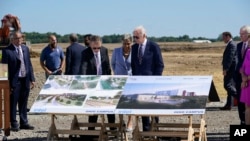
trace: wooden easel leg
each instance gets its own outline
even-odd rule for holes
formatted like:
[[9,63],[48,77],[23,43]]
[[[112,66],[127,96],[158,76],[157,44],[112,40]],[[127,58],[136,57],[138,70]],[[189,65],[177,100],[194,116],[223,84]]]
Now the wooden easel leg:
[[133,135],[133,141],[139,141],[139,131],[140,133],[139,128],[139,116],[135,116],[135,122],[136,124],[134,129],[132,133]]
[[194,129],[192,127],[192,116],[188,116],[189,118],[189,123],[188,136],[188,141],[194,141]]
[[47,141],[53,141],[55,136],[56,138],[57,136],[57,140],[59,138],[58,134],[55,134],[56,128],[54,120],[55,116],[54,114],[52,115],[51,116],[51,125],[49,129],[47,137]]
[[71,129],[74,130],[80,130],[79,123],[78,125],[78,120],[76,115],[75,114],[71,124]]
[[104,140],[108,137],[104,134],[106,134],[106,128],[104,124],[105,122],[105,118],[103,114],[101,116],[100,114],[101,120],[101,128],[99,137],[98,141],[106,141]]
[[199,137],[199,141],[207,141],[206,130],[206,125],[204,117],[204,115],[201,116],[200,130],[199,134],[200,136]]

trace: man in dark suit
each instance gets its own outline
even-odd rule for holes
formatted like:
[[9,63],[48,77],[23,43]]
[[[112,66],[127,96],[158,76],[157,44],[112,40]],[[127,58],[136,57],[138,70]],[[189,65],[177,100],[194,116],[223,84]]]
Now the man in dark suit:
[[[159,45],[147,39],[146,32],[145,28],[143,26],[139,26],[135,28],[133,32],[133,36],[135,43],[132,47],[132,56],[131,61],[132,75],[144,76],[161,75],[163,71],[164,67],[163,59]],[[149,131],[150,129],[150,122],[149,117],[144,116],[142,117],[143,131]],[[160,118],[156,117],[156,122],[158,122]]]
[[245,104],[241,102],[240,103],[241,88],[241,84],[242,80],[241,75],[239,71],[242,65],[244,59],[244,55],[246,50],[248,37],[248,34],[250,34],[250,27],[249,25],[245,25],[240,28],[240,33],[241,43],[240,41],[237,45],[237,65],[235,75],[235,79],[237,92],[238,106],[238,111],[239,117],[241,121],[240,123],[241,125],[245,125]]
[[[110,61],[109,60],[108,52],[107,48],[103,47],[101,37],[100,37],[96,35],[92,35],[90,38],[90,47],[89,47],[82,52],[81,66],[80,69],[80,75],[111,75]],[[113,114],[108,114],[108,122],[110,123],[114,123],[115,121],[115,115]],[[96,123],[97,121],[98,116],[89,116],[89,122],[92,123]],[[94,130],[96,128],[90,127],[89,128],[90,130]],[[116,128],[111,128],[111,130],[114,129]]]
[[231,106],[232,96],[236,97],[237,95],[236,87],[235,84],[234,77],[236,66],[237,60],[236,43],[232,40],[232,36],[230,32],[223,32],[222,35],[223,42],[227,44],[223,54],[222,64],[223,70],[224,79],[223,77],[224,83],[224,87],[227,92],[227,99],[226,103],[224,107],[220,108],[222,110],[231,110]]
[[[8,64],[8,77],[10,88],[11,93],[10,98],[10,112],[11,130],[16,131],[20,129],[30,129],[30,130],[34,129],[34,127],[30,125],[29,126],[27,115],[27,103],[29,95],[30,89],[34,87],[35,80],[34,76],[33,69],[30,58],[29,48],[27,46],[23,45],[22,44],[22,35],[21,33],[16,31],[11,34],[11,44],[7,47],[3,49],[2,59],[2,63]],[[20,128],[18,122],[16,119],[17,106],[17,104],[18,106],[19,113],[20,119]]]
[[89,47],[90,46],[89,43],[90,37],[93,35],[91,34],[88,34],[84,35],[83,39],[84,37],[84,41],[85,47]]
[[70,46],[67,47],[66,52],[66,63],[65,74],[68,75],[75,75],[79,74],[80,67],[81,61],[81,55],[83,50],[87,48],[82,45],[78,43],[78,38],[77,34],[72,33],[69,37],[70,41]]

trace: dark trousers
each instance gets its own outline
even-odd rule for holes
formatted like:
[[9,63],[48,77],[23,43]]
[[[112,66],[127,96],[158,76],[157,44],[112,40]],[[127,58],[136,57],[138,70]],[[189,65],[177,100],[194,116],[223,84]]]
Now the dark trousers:
[[231,106],[232,101],[231,98],[232,96],[237,98],[237,92],[236,88],[235,84],[236,85],[234,80],[234,76],[233,72],[228,71],[226,75],[224,77],[224,87],[227,92],[227,101],[225,105],[226,106]]
[[245,125],[245,104],[241,102],[240,103],[241,89],[241,84],[242,80],[241,78],[241,74],[237,73],[236,76],[236,80],[235,78],[236,84],[237,93],[238,107],[238,114],[241,122],[240,123],[241,125]]
[[26,88],[26,78],[19,78],[15,88],[11,91],[10,100],[10,116],[11,126],[14,127],[18,127],[18,123],[16,119],[17,105],[18,105],[19,114],[20,120],[20,125],[23,125],[28,124],[27,113],[27,104],[29,93],[29,88]]
[[[146,116],[142,116],[142,123],[143,131],[150,131],[151,126],[150,121],[150,117]],[[158,123],[159,123],[159,117],[155,117],[155,122]]]
[[[108,121],[108,123],[115,123],[115,115],[113,114],[109,114],[107,115]],[[98,116],[89,116],[89,120],[88,118],[89,123],[96,123],[98,118]],[[95,127],[88,127],[88,130],[95,130]],[[111,127],[110,130],[114,130],[117,128]]]

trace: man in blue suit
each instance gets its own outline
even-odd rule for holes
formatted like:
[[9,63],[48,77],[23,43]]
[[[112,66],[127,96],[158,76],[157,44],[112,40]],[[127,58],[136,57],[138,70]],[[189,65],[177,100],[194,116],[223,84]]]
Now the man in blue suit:
[[[16,31],[11,34],[11,43],[8,47],[4,48],[2,56],[2,63],[8,64],[8,77],[11,94],[10,97],[10,112],[11,130],[13,131],[17,131],[20,129],[27,129],[32,130],[35,128],[28,123],[27,112],[27,103],[29,95],[30,89],[34,87],[35,80],[33,70],[32,64],[31,63],[29,50],[27,46],[23,45],[22,44],[22,35],[20,32]],[[17,105],[18,105],[20,120],[20,128],[18,122],[16,119]]]
[[68,75],[75,75],[79,74],[80,67],[81,61],[81,55],[83,50],[87,48],[87,47],[84,46],[79,43],[78,42],[78,36],[76,34],[72,33],[69,37],[71,45],[67,47],[66,52],[66,63],[65,74]]
[[238,106],[238,114],[240,119],[240,123],[241,125],[245,125],[245,104],[241,102],[240,103],[241,87],[242,80],[241,76],[240,71],[239,71],[241,67],[244,60],[244,55],[246,51],[248,36],[249,33],[250,35],[250,25],[245,25],[240,28],[240,33],[241,43],[240,41],[237,45],[237,64],[235,74],[235,79],[237,92]]
[[237,95],[236,87],[235,84],[234,77],[237,61],[237,54],[236,49],[237,51],[236,43],[233,41],[232,36],[230,32],[223,32],[222,35],[222,40],[226,43],[226,47],[224,51],[222,61],[223,73],[224,79],[223,77],[224,87],[227,92],[227,99],[226,103],[224,107],[220,108],[222,110],[231,110],[231,100],[232,96],[236,97]]
[[[139,26],[135,28],[133,32],[133,36],[135,43],[132,47],[132,56],[131,61],[132,75],[143,76],[162,75],[162,74],[164,67],[163,59],[159,45],[147,39],[146,31],[144,27],[143,26]],[[143,131],[149,131],[150,129],[150,122],[149,117],[145,116],[142,117]],[[156,117],[156,122],[158,122],[160,118]]]

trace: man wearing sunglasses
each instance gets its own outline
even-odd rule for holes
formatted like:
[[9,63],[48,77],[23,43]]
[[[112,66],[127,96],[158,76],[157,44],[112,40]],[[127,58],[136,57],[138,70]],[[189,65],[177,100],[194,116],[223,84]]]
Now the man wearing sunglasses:
[[[133,37],[135,42],[136,43],[132,45],[132,54],[131,63],[132,71],[132,75],[143,76],[162,75],[163,69],[164,69],[164,65],[162,56],[160,48],[156,43],[151,41],[147,39],[146,31],[144,27],[143,26],[139,26],[134,29],[133,33]],[[149,131],[150,129],[150,121],[148,116],[142,116],[142,121],[143,131]],[[159,122],[159,118],[157,117],[155,118],[156,122]]]
[[[92,35],[90,38],[90,47],[86,48],[82,53],[81,65],[80,70],[80,75],[111,75],[111,70],[109,58],[108,53],[108,49],[102,46],[102,42],[101,37],[96,35]],[[108,122],[110,123],[114,123],[115,121],[115,115],[113,114],[108,114]],[[89,122],[92,123],[96,123],[98,118],[97,116],[89,116]],[[89,127],[89,130],[93,130],[96,128],[92,127]],[[116,128],[111,128],[112,131],[112,129],[114,130]]]

